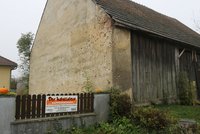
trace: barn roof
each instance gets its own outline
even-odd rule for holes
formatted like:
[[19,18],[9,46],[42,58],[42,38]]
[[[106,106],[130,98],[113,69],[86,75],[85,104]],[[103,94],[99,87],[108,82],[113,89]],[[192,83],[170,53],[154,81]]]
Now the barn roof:
[[0,57],[0,66],[9,66],[13,68],[13,70],[16,66],[17,68],[17,64],[14,62],[1,56]]
[[122,24],[131,28],[148,32],[177,41],[188,44],[193,46],[200,47],[200,35],[189,28],[177,20],[175,19],[159,13],[153,10],[142,5],[136,3],[129,0],[95,0],[97,4],[101,6],[114,20],[120,24]]

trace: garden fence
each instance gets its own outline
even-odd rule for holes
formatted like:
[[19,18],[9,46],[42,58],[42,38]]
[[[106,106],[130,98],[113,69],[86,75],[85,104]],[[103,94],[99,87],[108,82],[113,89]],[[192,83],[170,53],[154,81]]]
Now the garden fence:
[[[36,95],[26,95],[20,96],[19,94],[16,98],[16,114],[15,116],[16,120],[32,119],[48,117],[62,116],[65,115],[79,114],[88,113],[94,112],[94,94],[92,93],[79,93],[77,94],[60,94]],[[78,97],[77,110],[76,112],[71,112],[53,113],[45,113],[46,101],[46,97],[51,96],[73,96],[75,95]]]

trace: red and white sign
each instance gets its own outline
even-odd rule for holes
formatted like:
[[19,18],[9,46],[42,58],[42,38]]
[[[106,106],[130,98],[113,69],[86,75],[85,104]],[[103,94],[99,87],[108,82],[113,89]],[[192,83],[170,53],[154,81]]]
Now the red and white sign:
[[69,112],[76,112],[77,110],[78,100],[78,96],[74,95],[72,96],[46,96],[46,102],[45,113],[54,113]]

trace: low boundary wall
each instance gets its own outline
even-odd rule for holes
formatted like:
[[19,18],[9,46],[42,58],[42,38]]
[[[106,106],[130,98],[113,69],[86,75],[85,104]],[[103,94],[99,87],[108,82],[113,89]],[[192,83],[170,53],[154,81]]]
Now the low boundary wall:
[[101,93],[97,94],[94,94],[94,112],[96,113],[97,117],[97,121],[100,122],[106,122],[109,118],[109,110],[110,94],[108,93]]
[[0,133],[3,134],[9,134],[11,133],[10,122],[13,122],[15,119],[15,96],[0,96]]
[[11,134],[44,134],[49,132],[50,133],[55,133],[56,128],[68,129],[74,126],[78,127],[83,126],[88,126],[97,123],[96,118],[96,114],[92,113],[90,113],[86,114],[71,115],[56,117],[52,117],[36,119],[25,120],[17,121],[11,123],[11,130],[12,130]]
[[[94,94],[94,113],[81,114],[69,115],[53,117],[40,118],[36,119],[29,119],[12,121],[11,123],[11,134],[42,134],[49,133],[47,132],[55,133],[55,127],[59,127],[58,126],[64,129],[68,129],[74,126],[78,127],[89,126],[103,121],[107,121],[109,117],[109,108],[110,94],[106,93],[101,93],[97,94]],[[10,134],[10,133],[4,133],[6,134]]]

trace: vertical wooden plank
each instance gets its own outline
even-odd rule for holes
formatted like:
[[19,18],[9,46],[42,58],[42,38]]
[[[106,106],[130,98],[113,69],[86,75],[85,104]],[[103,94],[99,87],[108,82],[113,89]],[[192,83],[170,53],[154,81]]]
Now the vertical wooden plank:
[[25,118],[30,119],[31,107],[31,95],[28,95],[26,100],[27,100],[26,104],[27,116],[27,117]]
[[166,81],[167,83],[166,72],[166,63],[167,65],[166,58],[166,47],[163,41],[163,63],[162,61],[163,67],[163,71],[162,69],[163,77],[163,94],[166,98],[167,96],[167,89],[166,86],[167,88]]
[[37,95],[37,118],[40,118],[41,114],[41,95]]
[[136,84],[137,78],[137,68],[136,64],[137,66],[136,61],[137,61],[136,54],[136,44],[137,46],[136,39],[137,37],[135,33],[131,32],[131,47],[132,61],[132,73],[133,81],[132,79],[133,87],[133,97],[135,102],[138,102],[137,93],[137,82]]
[[140,40],[141,36],[139,34],[138,38],[138,42],[136,48],[137,46],[137,93],[138,101],[141,102],[142,100],[141,99],[141,95],[140,82],[140,42],[141,38]]
[[44,93],[42,96],[42,117],[45,117],[45,113],[46,101],[46,95]]
[[147,87],[146,85],[147,89],[147,95],[148,99],[151,99],[151,82],[150,84],[151,80],[150,82],[151,78],[151,65],[150,67],[151,57],[150,51],[151,47],[150,40],[148,37],[147,41],[146,54],[147,57],[145,58],[147,58],[146,63],[146,81]]
[[152,54],[152,65],[151,63],[152,67],[152,72],[151,76],[152,82],[152,91],[153,95],[152,93],[152,99],[150,100],[155,101],[157,92],[156,89],[155,81],[156,79],[156,74],[155,70],[156,66],[155,59],[155,48],[156,50],[155,46],[156,48],[155,41],[156,40],[151,39],[152,41],[152,50],[151,48]]
[[163,60],[163,50],[164,52],[163,47],[162,41],[160,41],[160,64],[159,62],[160,66],[160,91],[161,89],[160,93],[162,97],[162,100],[164,96],[163,95],[163,90],[164,92],[163,85],[163,65],[164,67]]
[[83,100],[84,104],[84,113],[87,113],[87,93],[84,93],[84,98],[83,96],[84,100],[83,98],[84,102]]
[[180,70],[180,60],[178,56],[179,56],[179,49],[177,48],[175,48],[175,72],[174,76],[176,80],[176,84],[175,82],[176,86],[175,89],[176,87],[176,95],[178,95],[179,94],[177,85],[178,83],[178,78]]
[[150,74],[149,72],[150,78],[149,83],[150,81],[150,87],[149,85],[150,89],[149,87],[150,91],[149,90],[150,94],[150,100],[153,100],[154,93],[153,92],[153,76],[152,78],[153,72],[153,64],[152,66],[153,60],[153,43],[151,39],[150,37],[150,45],[149,49],[150,47],[149,51],[149,55],[150,59],[149,64],[149,70]]
[[94,112],[94,93],[92,93],[91,96],[91,109],[90,107],[91,111],[89,112]]
[[33,95],[32,98],[32,118],[35,118],[36,116],[36,95]]
[[143,72],[142,60],[143,56],[142,58],[143,54],[142,55],[143,52],[142,51],[143,43],[142,45],[143,37],[140,33],[139,44],[139,66],[138,71],[139,69],[139,83],[140,89],[139,87],[140,95],[140,102],[144,102],[143,93],[144,95],[143,90],[144,92],[143,85],[143,79],[142,70]]
[[176,91],[175,84],[174,84],[176,80],[175,81],[174,75],[175,71],[174,73],[175,61],[175,48],[171,46],[171,86],[172,84],[171,88],[172,86],[171,92],[172,90],[172,99],[174,100],[176,97]]
[[144,60],[145,60],[144,56],[145,44],[146,46],[145,41],[145,36],[141,36],[140,43],[140,57],[141,55],[140,60],[140,81],[141,89],[140,87],[141,93],[141,98],[142,102],[144,102],[145,104],[146,100],[146,90],[144,84],[145,84],[144,81],[145,83],[144,76],[145,73],[143,72],[145,71]]
[[165,66],[166,64],[165,68],[166,80],[165,78],[166,83],[165,81],[166,90],[166,94],[169,99],[169,83],[168,85],[169,81],[169,73],[168,69],[169,65],[168,66],[169,62],[169,54],[168,56],[169,49],[167,45],[166,46],[166,41],[165,43],[165,49],[166,47],[165,51],[166,49],[165,54],[165,58],[166,62]]
[[174,94],[173,87],[173,82],[172,71],[173,65],[172,61],[173,63],[172,58],[173,54],[172,56],[173,52],[172,54],[172,49],[171,44],[168,44],[169,50],[170,51],[169,54],[170,54],[169,57],[169,68],[168,66],[169,72],[169,84],[168,82],[169,88],[169,93],[171,98],[170,99],[173,97],[173,92]]
[[172,84],[171,79],[172,81],[171,77],[172,79],[171,75],[172,67],[172,59],[171,61],[172,53],[171,48],[169,44],[167,44],[168,48],[168,69],[167,67],[168,71],[168,95],[170,100],[171,98],[173,93],[172,88]]
[[143,58],[144,62],[144,70],[143,71],[144,75],[144,79],[143,84],[144,82],[145,95],[145,99],[148,100],[149,100],[148,89],[148,61],[147,63],[148,59],[148,51],[147,53],[149,45],[148,43],[149,43],[148,35],[146,38],[145,36],[145,44],[143,52],[144,50],[144,60]]
[[161,61],[161,54],[162,56],[161,49],[161,42],[159,39],[157,46],[158,44],[157,49],[157,61],[158,71],[157,69],[158,73],[157,71],[158,75],[157,73],[158,77],[157,80],[158,78],[158,98],[160,101],[163,97],[162,94],[161,79],[161,68],[162,70]]
[[88,93],[87,96],[87,112],[89,113],[90,112],[91,104],[91,93]]
[[16,120],[20,119],[21,115],[21,110],[20,112],[21,106],[21,97],[22,96],[18,95],[16,97],[16,111],[15,116]]
[[81,93],[80,96],[80,113],[83,113],[84,104],[83,93]]
[[22,97],[22,101],[21,114],[21,119],[25,119],[26,117],[26,95],[23,95]]

